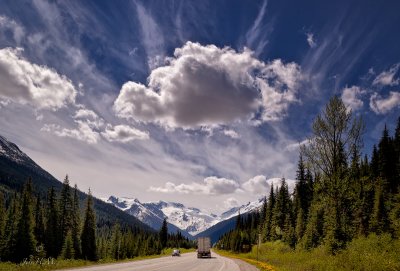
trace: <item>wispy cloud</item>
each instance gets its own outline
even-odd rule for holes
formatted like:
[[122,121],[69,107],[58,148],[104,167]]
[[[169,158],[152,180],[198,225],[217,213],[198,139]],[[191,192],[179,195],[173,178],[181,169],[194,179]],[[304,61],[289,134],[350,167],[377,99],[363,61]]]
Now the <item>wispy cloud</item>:
[[307,38],[307,42],[310,47],[311,48],[315,48],[317,44],[316,43],[314,38],[314,34],[309,32],[310,33],[306,33]]
[[246,46],[254,50],[257,55],[261,54],[265,47],[268,43],[267,37],[272,30],[272,25],[263,23],[264,17],[267,11],[268,0],[264,0],[255,20],[250,28],[245,35],[246,39]]
[[387,86],[395,86],[399,84],[400,83],[400,79],[395,77],[398,72],[400,67],[400,63],[396,63],[398,64],[393,65],[389,70],[381,72],[374,80],[372,85]]
[[142,42],[146,51],[147,56],[148,60],[148,65],[150,70],[155,68],[161,65],[164,57],[164,37],[163,33],[159,27],[155,20],[147,10],[137,1],[135,1],[136,9],[141,29],[141,36]]
[[379,93],[374,93],[370,98],[370,108],[377,114],[383,114],[387,113],[393,109],[399,107],[400,105],[400,92],[396,92],[392,91],[389,94],[389,96],[385,98],[378,94]]

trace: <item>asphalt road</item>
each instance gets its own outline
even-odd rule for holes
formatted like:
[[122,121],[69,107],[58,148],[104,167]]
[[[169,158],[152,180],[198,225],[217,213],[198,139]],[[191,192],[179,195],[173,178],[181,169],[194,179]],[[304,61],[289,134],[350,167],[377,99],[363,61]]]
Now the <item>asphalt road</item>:
[[99,265],[90,267],[71,269],[67,269],[73,271],[254,271],[259,270],[254,267],[244,262],[238,262],[238,260],[234,260],[212,253],[212,258],[206,258],[198,259],[196,253],[187,253],[183,254],[179,257],[172,257],[172,256],[153,259],[130,262],[111,264]]

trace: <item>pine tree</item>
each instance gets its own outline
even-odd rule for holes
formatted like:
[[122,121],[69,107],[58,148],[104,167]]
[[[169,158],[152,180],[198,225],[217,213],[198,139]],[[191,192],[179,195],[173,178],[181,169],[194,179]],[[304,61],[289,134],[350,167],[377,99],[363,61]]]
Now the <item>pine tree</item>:
[[73,202],[71,192],[68,175],[67,174],[64,180],[60,198],[60,224],[61,242],[64,243],[64,240],[68,232],[72,230],[73,218]]
[[292,218],[291,211],[292,207],[287,184],[283,177],[281,181],[281,186],[276,197],[275,205],[273,210],[271,230],[271,236],[274,240],[283,238],[282,237],[285,224],[286,215],[289,214]]
[[49,257],[57,258],[60,252],[60,244],[62,245],[60,236],[59,217],[59,212],[57,203],[56,194],[54,188],[55,187],[51,187],[48,193],[46,223],[45,246],[48,258]]
[[385,126],[382,137],[379,143],[379,148],[378,152],[379,156],[379,170],[380,176],[384,182],[384,186],[385,192],[396,194],[397,190],[396,169],[395,160],[396,162],[394,149],[393,142],[389,135],[388,129],[385,124]]
[[113,227],[112,231],[111,244],[111,257],[116,260],[119,260],[121,257],[121,245],[122,239],[120,226],[117,222]]
[[383,185],[380,185],[376,188],[375,193],[374,205],[370,224],[370,228],[371,232],[374,232],[379,234],[385,232],[387,232],[389,227],[388,214],[385,206],[384,191]]
[[392,229],[393,234],[396,238],[400,238],[400,191],[395,197],[393,203],[393,207],[390,213],[391,231]]
[[162,226],[159,233],[160,242],[163,249],[166,248],[167,244],[168,236],[168,229],[166,217],[163,221]]
[[68,232],[65,238],[61,253],[61,258],[64,259],[73,259],[75,256],[75,252],[74,252],[72,236],[71,231],[68,231]]
[[45,240],[45,229],[44,212],[40,197],[40,195],[38,195],[36,200],[35,215],[35,222],[34,233],[38,244],[43,245]]
[[81,257],[81,249],[80,234],[81,226],[80,211],[79,204],[78,189],[76,184],[75,184],[73,197],[72,214],[72,227],[71,231],[73,244],[74,253],[74,257],[77,259]]
[[93,207],[93,201],[90,189],[89,190],[87,200],[84,223],[82,231],[81,238],[82,258],[92,261],[97,261],[96,233],[96,224],[95,213]]
[[34,222],[32,213],[32,184],[30,179],[24,189],[22,197],[21,216],[18,223],[16,241],[16,252],[14,256],[14,261],[19,262],[26,258],[29,258],[30,255],[34,255],[36,247],[36,242],[34,234]]
[[5,224],[4,235],[4,244],[3,249],[1,253],[4,260],[9,261],[14,260],[14,256],[16,252],[17,227],[20,215],[19,208],[18,199],[15,193],[12,198],[7,211],[7,215]]
[[271,229],[273,212],[275,205],[275,197],[274,188],[273,184],[271,184],[270,193],[268,198],[267,207],[264,223],[263,229],[263,233],[262,233],[264,241],[271,240]]
[[4,196],[2,192],[0,192],[0,259],[3,258],[2,252],[5,245],[6,239],[5,233],[6,217],[6,211],[4,199]]

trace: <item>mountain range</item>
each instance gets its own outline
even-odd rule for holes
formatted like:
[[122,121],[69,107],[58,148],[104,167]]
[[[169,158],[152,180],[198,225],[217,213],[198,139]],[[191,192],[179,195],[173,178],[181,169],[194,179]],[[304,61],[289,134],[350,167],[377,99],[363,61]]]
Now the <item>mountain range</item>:
[[144,223],[156,230],[160,229],[162,222],[166,217],[174,232],[178,228],[185,236],[194,237],[216,226],[221,227],[221,222],[227,221],[235,217],[239,214],[239,210],[242,215],[259,209],[263,203],[263,199],[245,204],[245,205],[234,207],[221,214],[222,215],[209,214],[197,208],[191,207],[187,207],[181,203],[160,201],[156,202],[147,202],[143,203],[135,198],[119,197],[111,196],[107,199],[102,199],[106,202],[112,204],[116,207],[137,218]]

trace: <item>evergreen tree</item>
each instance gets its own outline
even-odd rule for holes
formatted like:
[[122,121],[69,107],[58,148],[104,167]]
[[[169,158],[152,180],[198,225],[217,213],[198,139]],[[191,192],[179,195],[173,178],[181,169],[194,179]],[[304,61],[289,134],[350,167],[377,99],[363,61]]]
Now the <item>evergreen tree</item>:
[[370,229],[371,231],[379,234],[387,231],[389,227],[388,214],[385,206],[384,191],[383,185],[380,185],[376,188],[375,193],[374,205],[370,224]]
[[61,258],[64,259],[73,259],[75,256],[75,252],[74,252],[72,236],[71,231],[69,231],[66,236],[64,242],[61,253]]
[[111,256],[112,258],[117,260],[121,259],[121,248],[122,236],[120,228],[120,226],[117,222],[112,229],[111,246]]
[[379,157],[378,150],[376,146],[377,145],[374,145],[371,159],[370,170],[371,168],[372,177],[376,178],[379,177]]
[[390,138],[388,130],[385,124],[385,126],[382,137],[379,143],[379,148],[378,152],[379,156],[379,175],[384,182],[384,192],[387,192],[395,194],[397,191],[397,184],[398,182],[396,178],[396,164],[395,153],[392,139]]
[[271,236],[273,240],[280,239],[282,238],[284,229],[286,217],[288,213],[291,220],[292,219],[291,208],[292,210],[290,195],[289,197],[288,187],[286,182],[284,178],[282,178],[280,187],[277,194],[276,199],[275,205],[273,210],[271,230]]
[[14,256],[16,252],[17,227],[20,215],[19,208],[18,199],[15,193],[12,198],[7,211],[7,215],[5,224],[4,235],[4,245],[2,249],[1,253],[3,257],[1,258],[7,261],[14,260]]
[[76,258],[80,258],[81,256],[81,249],[80,234],[81,226],[80,211],[79,204],[78,189],[76,184],[75,184],[73,196],[72,215],[72,223],[71,227],[72,227],[71,231],[73,244],[74,253],[74,257]]
[[167,244],[168,236],[168,229],[166,217],[163,221],[162,226],[160,230],[159,235],[160,241],[162,248],[166,248]]
[[45,229],[44,212],[40,197],[40,195],[38,195],[36,200],[35,215],[35,223],[34,232],[36,240],[38,244],[43,245],[45,240]]
[[32,213],[32,183],[30,179],[24,189],[22,197],[21,215],[18,224],[16,240],[16,252],[14,256],[14,261],[19,262],[26,258],[29,258],[30,255],[34,255],[36,247],[36,242],[34,234],[34,222]]
[[271,232],[272,220],[273,212],[275,205],[275,197],[274,188],[273,184],[271,184],[270,193],[268,198],[267,207],[264,224],[263,229],[263,233],[262,233],[264,242],[265,241],[268,240],[271,240]]
[[390,213],[391,230],[392,230],[394,237],[399,238],[400,238],[400,191],[395,197],[393,203],[393,207]]
[[59,218],[59,212],[58,208],[56,194],[54,188],[55,187],[51,187],[48,193],[47,208],[47,213],[45,241],[45,246],[48,258],[49,257],[57,258],[60,252],[60,242],[62,246],[60,235]]
[[97,261],[96,233],[96,224],[95,213],[93,209],[93,201],[90,189],[89,190],[87,200],[84,223],[82,231],[81,238],[82,258],[92,261]]
[[60,227],[61,239],[61,243],[64,243],[64,240],[68,232],[72,230],[73,218],[73,201],[71,193],[70,185],[68,176],[67,174],[63,182],[60,199]]
[[5,232],[6,214],[6,210],[5,205],[4,196],[2,192],[0,192],[0,260],[2,257],[2,253],[5,243],[5,235],[4,230]]

